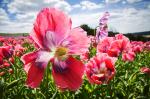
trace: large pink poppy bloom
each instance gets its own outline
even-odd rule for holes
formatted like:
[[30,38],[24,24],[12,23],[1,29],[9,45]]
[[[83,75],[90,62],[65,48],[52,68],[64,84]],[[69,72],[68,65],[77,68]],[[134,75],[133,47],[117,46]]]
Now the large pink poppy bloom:
[[71,29],[71,23],[72,25],[71,19],[67,16],[61,11],[54,8],[44,8],[38,15],[34,24],[34,26],[33,30],[30,34],[30,35],[34,41],[35,41],[39,48],[37,51],[29,53],[25,55],[21,58],[24,64],[24,70],[26,71],[27,75],[27,79],[26,84],[30,87],[34,88],[39,86],[40,83],[43,78],[43,75],[46,67],[49,61],[52,62],[52,73],[55,83],[57,87],[63,90],[68,89],[73,91],[78,89],[82,83],[82,77],[84,73],[84,64],[80,61],[72,57],[71,55],[80,55],[85,52],[88,51],[88,47],[90,46],[90,41],[87,36],[86,32],[84,31],[80,28],[79,27]]
[[114,66],[117,59],[118,58],[111,57],[109,56],[105,53],[101,53],[99,54],[98,54],[89,61],[86,65],[86,74],[88,79],[91,84],[105,84],[109,83],[110,80],[114,77],[115,73],[115,66]]

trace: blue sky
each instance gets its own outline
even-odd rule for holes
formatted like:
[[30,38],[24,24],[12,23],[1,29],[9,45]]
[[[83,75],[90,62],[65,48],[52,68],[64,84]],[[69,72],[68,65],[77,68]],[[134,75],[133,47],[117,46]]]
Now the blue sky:
[[37,14],[42,8],[47,7],[54,7],[60,9],[66,13],[70,16],[73,22],[73,27],[80,26],[78,25],[84,24],[88,24],[90,27],[95,28],[98,24],[99,19],[103,14],[105,11],[109,11],[110,15],[109,21],[108,25],[110,30],[117,31],[123,33],[133,32],[150,31],[150,0],[0,0],[0,32],[5,32],[14,33],[19,32],[17,33],[25,32],[29,32],[32,30],[33,24]]

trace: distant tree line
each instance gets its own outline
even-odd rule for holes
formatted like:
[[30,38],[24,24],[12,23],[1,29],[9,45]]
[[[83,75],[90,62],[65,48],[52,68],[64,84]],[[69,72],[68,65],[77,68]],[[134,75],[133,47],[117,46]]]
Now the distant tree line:
[[[148,35],[149,34],[150,36],[150,30],[149,32],[145,31],[147,32],[135,33],[131,33],[123,34],[131,40],[134,41],[142,41],[147,42],[145,41],[150,41],[150,37],[144,37],[142,34],[146,33],[144,34]],[[85,24],[81,25],[80,27],[86,31],[88,35],[93,35],[94,36],[96,32],[96,29],[94,29]],[[109,35],[110,37],[115,35],[119,33],[117,32],[109,31]]]
[[[150,31],[145,31],[147,32],[132,33],[123,34],[126,36],[131,40],[134,41],[145,41],[143,42],[148,41],[150,41]],[[96,29],[94,29],[90,27],[86,24],[84,24],[80,26],[82,29],[86,31],[88,35],[94,35],[92,36],[96,35],[95,32],[96,34]],[[27,36],[30,34],[26,33],[10,33],[12,34],[8,33],[0,33],[0,36]],[[119,33],[117,32],[109,31],[109,35],[110,37],[115,35]],[[144,37],[143,34],[149,35],[149,37]]]
[[0,33],[0,36],[6,36],[11,37],[24,36],[28,36],[30,34],[28,33]]

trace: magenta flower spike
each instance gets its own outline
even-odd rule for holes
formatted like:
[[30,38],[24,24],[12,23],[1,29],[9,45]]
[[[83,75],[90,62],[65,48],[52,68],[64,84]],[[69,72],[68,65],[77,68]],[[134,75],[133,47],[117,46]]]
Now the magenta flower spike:
[[101,17],[99,21],[99,26],[96,30],[96,41],[98,42],[102,39],[108,36],[108,28],[107,24],[109,16],[110,16],[109,12],[105,12],[103,16],[102,15],[102,19]]

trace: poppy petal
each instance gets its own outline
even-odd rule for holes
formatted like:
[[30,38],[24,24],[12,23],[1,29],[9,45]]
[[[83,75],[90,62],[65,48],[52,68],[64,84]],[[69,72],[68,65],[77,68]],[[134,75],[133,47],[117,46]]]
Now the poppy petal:
[[60,66],[58,70],[57,62],[56,64],[54,61],[53,66],[52,72],[54,80],[58,88],[60,88],[62,90],[68,89],[72,91],[73,91],[77,90],[81,85],[82,83],[82,77],[84,73],[84,65],[81,61],[74,59],[76,58],[70,57],[65,61],[64,62],[66,66],[64,67],[67,69],[62,69]]
[[46,36],[45,36],[48,31],[54,32],[56,36],[55,37],[55,41],[58,42],[62,40],[66,35],[71,28],[72,23],[70,18],[61,11],[54,8],[44,8],[38,15],[34,24],[34,26],[33,30],[30,34],[30,35],[33,39],[39,46],[40,48],[45,47],[44,44],[45,43],[44,40]]
[[90,47],[90,40],[87,36],[87,34],[82,28],[78,27],[73,29],[70,31],[70,34],[68,38],[67,39],[68,43],[69,42],[67,45],[67,46],[69,49],[69,54],[81,55],[82,54],[87,52],[88,50],[89,45]]
[[30,88],[35,88],[39,86],[41,81],[42,81],[45,69],[48,63],[51,58],[51,56],[48,52],[39,50],[37,51],[26,54],[25,55],[21,57],[21,59],[25,65],[24,66],[24,70],[25,70],[27,74],[27,78],[26,82],[27,86],[32,87]]
[[44,73],[45,68],[43,67],[46,67],[42,65],[48,65],[43,63],[37,63],[33,62],[31,63],[30,64],[30,69],[28,70],[26,83],[27,85],[28,86],[32,88],[35,88],[39,86],[41,81],[42,81]]

